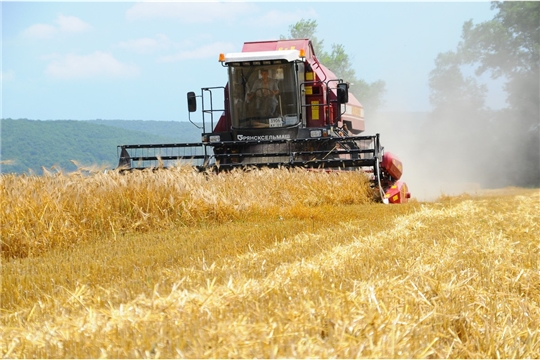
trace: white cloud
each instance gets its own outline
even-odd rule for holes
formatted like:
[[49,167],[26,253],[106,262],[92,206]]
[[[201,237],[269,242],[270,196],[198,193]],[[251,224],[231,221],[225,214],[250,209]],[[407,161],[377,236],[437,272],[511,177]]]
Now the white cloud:
[[145,2],[136,4],[126,11],[126,16],[128,20],[140,20],[166,18],[173,19],[178,19],[184,23],[209,23],[217,20],[221,20],[229,22],[238,18],[242,18],[255,12],[257,8],[254,4],[245,2],[160,2]]
[[30,38],[39,40],[44,39],[50,39],[59,34],[78,33],[88,31],[92,29],[90,25],[79,18],[74,16],[64,16],[60,13],[54,22],[58,25],[44,24],[34,24],[24,30],[23,35]]
[[58,29],[51,25],[45,24],[34,24],[23,31],[23,35],[30,38],[37,39],[49,39],[53,37],[58,33]]
[[235,48],[232,43],[220,42],[215,43],[206,45],[193,50],[187,50],[181,51],[173,55],[160,57],[158,61],[163,62],[173,62],[185,60],[204,59],[214,57],[217,61],[220,53],[232,52]]
[[82,55],[68,54],[63,56],[55,55],[52,56],[53,59],[46,68],[45,72],[52,77],[65,80],[95,78],[100,77],[109,78],[113,77],[122,78],[132,77],[136,76],[140,73],[140,69],[135,64],[126,64],[121,62],[108,53],[97,51],[88,55]]
[[15,79],[15,74],[13,70],[10,70],[6,71],[2,71],[1,74],[1,79],[2,83],[9,81],[11,81]]
[[127,50],[132,51],[139,54],[148,54],[153,53],[157,51],[164,50],[171,48],[174,44],[166,35],[162,34],[157,34],[154,38],[148,37],[141,38],[122,42],[118,43],[117,47]]
[[74,16],[64,16],[60,14],[55,22],[59,25],[59,30],[63,32],[75,33],[88,31],[92,28],[89,24]]

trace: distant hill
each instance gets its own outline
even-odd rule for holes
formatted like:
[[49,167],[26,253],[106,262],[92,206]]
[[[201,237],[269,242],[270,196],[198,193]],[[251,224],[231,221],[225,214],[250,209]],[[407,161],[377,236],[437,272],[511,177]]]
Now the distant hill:
[[[49,168],[55,165],[66,171],[73,171],[77,168],[70,160],[74,160],[84,165],[105,165],[109,168],[116,167],[118,160],[117,145],[134,144],[200,142],[201,129],[188,122],[128,120],[88,120],[84,121],[64,120],[56,120],[0,119],[0,159],[3,163],[0,167],[0,173],[24,173],[30,170],[38,174],[42,174],[42,167]],[[404,137],[403,133],[413,133],[419,131],[428,119],[428,113],[383,113],[366,121],[366,134],[374,134],[380,132],[385,146],[406,159],[418,138],[408,136]]]
[[172,139],[172,142],[180,143],[187,142],[197,142],[201,140],[201,136],[202,130],[188,122],[168,121],[157,121],[135,120],[88,120],[89,123],[109,126],[140,132],[166,137]]
[[46,121],[22,119],[1,119],[0,124],[0,158],[3,163],[0,169],[1,173],[26,173],[30,170],[38,174],[42,174],[42,167],[49,168],[55,165],[66,171],[73,171],[77,168],[70,160],[75,160],[82,165],[96,165],[114,168],[118,162],[117,145],[126,144],[172,143],[181,142],[195,142],[200,141],[200,130],[188,122],[153,121],[105,120],[85,121],[63,120],[50,120]]

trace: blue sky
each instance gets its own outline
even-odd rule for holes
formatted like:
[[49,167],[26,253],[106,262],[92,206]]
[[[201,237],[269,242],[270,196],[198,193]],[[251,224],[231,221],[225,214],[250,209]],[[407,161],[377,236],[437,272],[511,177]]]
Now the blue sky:
[[[271,40],[287,34],[289,26],[302,19],[312,19],[318,22],[317,37],[324,41],[326,51],[332,43],[342,44],[349,55],[358,77],[370,82],[381,79],[387,83],[384,111],[430,111],[428,77],[438,53],[456,49],[463,23],[471,18],[475,24],[494,18],[489,2],[224,2],[169,2],[165,3],[99,2],[0,2],[2,17],[2,118],[55,119],[127,119],[187,121],[186,92],[193,91],[200,93],[200,87],[221,86],[226,84],[226,71],[217,61],[219,53],[240,51],[244,41]],[[500,98],[500,90],[495,89],[490,101],[493,107]]]

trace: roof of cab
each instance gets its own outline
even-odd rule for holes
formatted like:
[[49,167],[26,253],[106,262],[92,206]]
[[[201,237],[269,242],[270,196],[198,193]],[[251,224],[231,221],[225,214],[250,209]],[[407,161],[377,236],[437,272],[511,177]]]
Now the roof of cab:
[[245,42],[242,49],[242,52],[252,52],[269,51],[292,50],[299,50],[304,49],[306,54],[306,58],[309,58],[314,55],[313,50],[310,39],[288,39],[286,40],[275,40],[263,41]]

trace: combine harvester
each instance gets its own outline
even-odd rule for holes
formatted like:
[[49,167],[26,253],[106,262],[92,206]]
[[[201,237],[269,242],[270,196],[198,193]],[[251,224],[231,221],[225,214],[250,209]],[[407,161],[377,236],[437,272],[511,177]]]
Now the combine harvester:
[[[336,76],[318,61],[309,39],[245,42],[241,53],[220,54],[219,63],[228,70],[228,82],[226,86],[202,88],[200,96],[190,91],[187,98],[189,112],[196,112],[198,97],[202,106],[202,141],[198,143],[119,145],[119,169],[128,170],[167,167],[179,162],[192,164],[202,171],[210,170],[221,171],[236,168],[256,167],[261,168],[296,167],[329,171],[344,170],[361,170],[369,175],[374,188],[379,188],[381,200],[386,203],[405,203],[410,197],[407,185],[400,180],[402,173],[402,163],[396,156],[384,150],[380,143],[379,134],[368,136],[359,135],[365,130],[363,108],[359,101],[349,92],[349,84]],[[224,98],[224,108],[214,108],[213,94],[219,92]]]

